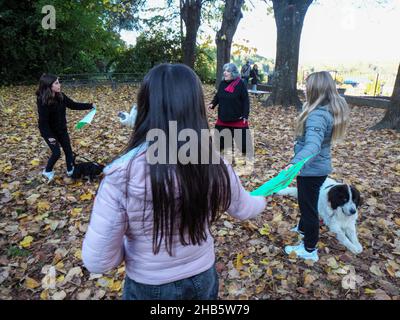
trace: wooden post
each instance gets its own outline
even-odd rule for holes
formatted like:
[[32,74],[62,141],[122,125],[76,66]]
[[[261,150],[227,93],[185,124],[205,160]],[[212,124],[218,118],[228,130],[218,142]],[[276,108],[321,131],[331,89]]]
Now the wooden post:
[[376,95],[376,91],[378,83],[379,75],[379,73],[377,73],[375,85],[374,92],[374,98]]

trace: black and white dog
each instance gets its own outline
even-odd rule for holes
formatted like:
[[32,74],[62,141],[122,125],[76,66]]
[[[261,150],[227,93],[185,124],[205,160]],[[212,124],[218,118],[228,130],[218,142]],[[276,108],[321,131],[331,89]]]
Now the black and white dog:
[[87,177],[91,180],[100,175],[104,169],[104,165],[102,165],[96,162],[88,160],[85,158],[81,156],[80,157],[87,161],[88,162],[84,162],[76,163],[76,159],[78,156],[76,153],[73,153],[74,158],[73,159],[74,169],[71,178],[76,179]]
[[[358,254],[362,252],[362,247],[358,239],[356,229],[356,223],[358,216],[358,208],[361,203],[360,192],[353,186],[337,182],[331,178],[327,178],[321,187],[320,190],[318,202],[318,212],[323,221],[328,227],[330,231],[336,234],[338,241],[355,254]],[[297,187],[288,187],[278,192],[277,195],[287,195],[297,198]]]

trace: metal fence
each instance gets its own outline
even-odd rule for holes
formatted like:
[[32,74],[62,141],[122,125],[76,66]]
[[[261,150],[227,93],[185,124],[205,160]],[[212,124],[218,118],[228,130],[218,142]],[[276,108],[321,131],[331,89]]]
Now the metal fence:
[[[395,73],[388,73],[378,72],[372,73],[350,72],[346,72],[335,70],[329,70],[336,83],[339,90],[347,95],[358,96],[381,97],[390,97],[393,91],[396,75]],[[305,80],[310,72],[310,71],[303,70],[300,79],[299,87],[305,87]]]
[[85,85],[92,87],[100,85],[110,85],[115,90],[118,84],[127,84],[139,85],[142,81],[144,77],[144,73],[136,72],[138,73],[93,73],[71,74],[62,74],[58,76],[63,85],[68,86],[75,87]]
[[[396,74],[380,73],[371,73],[343,72],[335,70],[331,70],[330,72],[337,85],[338,89],[341,94],[356,96],[383,97],[390,97],[393,91]],[[100,85],[110,85],[114,90],[120,84],[126,84],[139,85],[147,72],[124,73],[114,72],[104,72],[102,73],[60,74],[59,76],[60,80],[64,85],[73,87],[85,85],[94,87]],[[305,80],[311,72],[302,70],[298,78],[298,89],[304,89],[305,85]],[[259,86],[265,85],[269,87],[266,82]]]

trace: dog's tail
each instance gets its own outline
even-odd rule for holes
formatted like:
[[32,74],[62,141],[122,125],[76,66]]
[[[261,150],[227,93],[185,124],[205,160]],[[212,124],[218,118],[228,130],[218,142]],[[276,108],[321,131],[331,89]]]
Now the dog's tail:
[[281,190],[276,193],[278,195],[284,196],[288,196],[296,198],[298,197],[297,187],[288,187]]

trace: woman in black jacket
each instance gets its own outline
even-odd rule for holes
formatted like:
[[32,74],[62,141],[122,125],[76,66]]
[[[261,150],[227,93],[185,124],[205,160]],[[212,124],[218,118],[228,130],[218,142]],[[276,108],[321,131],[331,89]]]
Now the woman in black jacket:
[[[209,109],[214,109],[218,104],[218,116],[215,128],[219,136],[215,138],[219,141],[219,145],[221,152],[225,148],[233,148],[233,140],[242,153],[249,159],[253,160],[253,149],[248,121],[249,113],[249,98],[246,86],[241,79],[239,72],[235,64],[231,63],[226,63],[223,68],[223,78],[220,84],[217,92],[212,101],[208,106]],[[224,132],[230,131],[230,141],[224,141],[228,138]]]
[[61,157],[60,144],[65,154],[67,169],[67,175],[71,176],[73,172],[73,154],[67,129],[66,112],[67,107],[74,110],[87,110],[96,107],[91,103],[79,103],[75,102],[62,93],[60,84],[57,76],[50,74],[43,74],[40,79],[38,91],[36,91],[38,112],[38,125],[41,135],[44,139],[52,152],[45,169],[42,173],[50,182],[54,177],[54,173],[53,168],[56,162]]
[[257,90],[257,86],[259,78],[259,73],[257,64],[254,64],[252,69],[250,73],[251,82],[252,86],[252,90],[256,91]]

